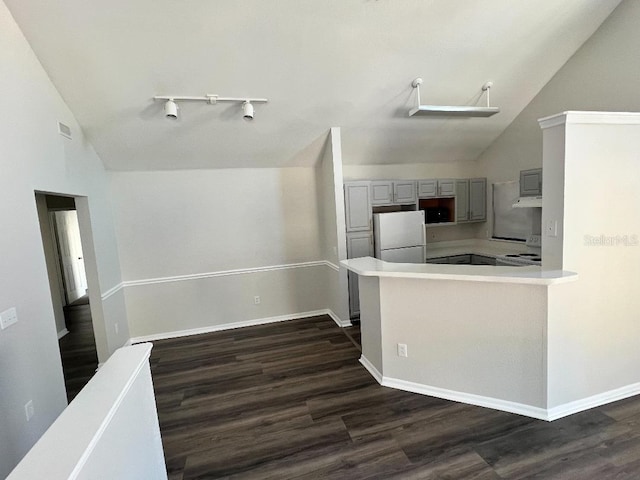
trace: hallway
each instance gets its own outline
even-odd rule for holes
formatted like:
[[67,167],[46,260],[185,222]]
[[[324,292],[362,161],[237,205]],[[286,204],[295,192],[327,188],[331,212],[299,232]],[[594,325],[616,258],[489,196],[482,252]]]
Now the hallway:
[[69,333],[59,340],[60,351],[62,360],[68,402],[72,401],[93,376],[98,366],[98,361],[89,302],[88,297],[84,296],[64,308],[65,323]]

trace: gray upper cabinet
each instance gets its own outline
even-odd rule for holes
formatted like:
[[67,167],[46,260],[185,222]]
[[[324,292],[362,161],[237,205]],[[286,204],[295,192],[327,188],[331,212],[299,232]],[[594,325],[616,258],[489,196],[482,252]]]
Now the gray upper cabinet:
[[417,199],[416,182],[414,181],[393,181],[394,203],[399,204],[409,204],[416,203]]
[[486,188],[487,182],[486,178],[476,178],[472,179],[460,179],[455,181],[456,187],[456,220],[458,223],[486,221]]
[[487,196],[486,194],[487,178],[475,178],[469,180],[469,217],[470,221],[486,221],[486,200]]
[[531,169],[529,170],[524,170],[520,172],[520,196],[542,196],[542,169]]
[[456,180],[456,222],[464,222],[469,220],[469,180],[464,179],[462,180]]
[[380,205],[388,205],[393,203],[393,181],[371,181],[371,205],[375,206]]
[[455,185],[456,181],[453,179],[429,179],[418,181],[418,198],[443,197],[452,197],[456,195],[456,189]]
[[407,180],[405,181],[371,181],[371,206],[377,206],[407,204],[414,204],[417,202],[416,185],[416,181]]
[[455,185],[455,179],[438,179],[438,196],[454,196],[456,192]]
[[344,187],[345,197],[345,210],[346,232],[367,231],[372,230],[372,215],[369,182],[353,182],[345,183]]
[[418,195],[420,198],[431,197],[437,197],[437,185],[438,183],[436,179],[432,179],[430,180],[422,180],[418,181]]

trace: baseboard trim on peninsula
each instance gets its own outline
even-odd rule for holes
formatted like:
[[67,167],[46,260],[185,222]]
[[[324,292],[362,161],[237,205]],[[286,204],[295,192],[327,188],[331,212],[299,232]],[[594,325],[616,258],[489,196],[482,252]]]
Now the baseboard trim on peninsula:
[[542,408],[514,402],[462,392],[445,389],[387,377],[383,377],[382,385],[393,388],[410,392],[441,398],[458,402],[522,415],[542,420],[548,420],[547,410]]
[[371,362],[361,355],[360,362],[379,384],[386,387],[463,403],[517,414],[550,422],[567,416],[640,394],[640,383],[633,384],[548,409],[541,408],[519,403],[462,392],[439,388],[383,376]]
[[144,342],[195,335],[239,328],[266,324],[324,315],[330,316],[338,326],[343,327],[351,325],[350,321],[345,322],[340,320],[338,316],[329,309],[323,309],[321,310],[311,311],[285,315],[255,319],[250,320],[196,328],[176,331],[166,332],[130,338],[130,344],[135,344]]
[[621,400],[640,394],[640,383],[636,383],[589,397],[554,407],[547,410],[548,421],[551,421],[606,404]]

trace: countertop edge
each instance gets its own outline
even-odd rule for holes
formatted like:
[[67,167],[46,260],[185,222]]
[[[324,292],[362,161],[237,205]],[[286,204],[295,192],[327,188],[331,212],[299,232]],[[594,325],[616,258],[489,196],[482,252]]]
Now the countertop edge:
[[[341,265],[359,275],[370,277],[403,278],[409,278],[429,280],[444,280],[463,281],[517,284],[550,285],[566,283],[578,280],[578,274],[574,272],[557,270],[544,271],[550,277],[542,277],[536,276],[540,271],[533,272],[533,276],[527,276],[522,274],[530,273],[520,270],[528,267],[488,267],[495,268],[517,269],[521,274],[519,275],[509,275],[508,271],[500,274],[492,275],[458,273],[430,272],[402,271],[400,266],[397,271],[385,271],[361,268],[357,266],[351,265],[348,262],[359,259],[341,260]],[[374,259],[370,259],[383,264],[389,263]],[[468,268],[476,268],[484,266],[468,266]],[[424,264],[425,266],[436,267],[428,264]]]

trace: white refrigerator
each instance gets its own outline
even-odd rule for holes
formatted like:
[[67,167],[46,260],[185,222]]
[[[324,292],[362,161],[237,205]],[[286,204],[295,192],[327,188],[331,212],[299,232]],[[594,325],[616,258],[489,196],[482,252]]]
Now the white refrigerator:
[[384,261],[400,263],[425,263],[425,238],[424,211],[420,211],[398,212],[374,214],[374,235],[375,257]]

